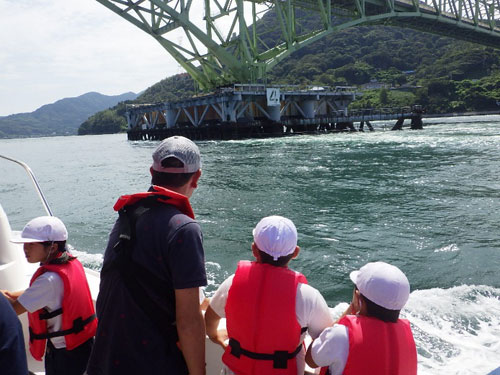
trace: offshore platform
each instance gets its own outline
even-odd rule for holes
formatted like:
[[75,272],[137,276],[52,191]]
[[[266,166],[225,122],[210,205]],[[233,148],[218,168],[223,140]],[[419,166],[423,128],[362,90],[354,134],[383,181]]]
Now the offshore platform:
[[[358,130],[364,128],[364,123],[371,130],[370,121],[396,119],[395,129],[400,129],[406,119],[410,119],[412,129],[422,128],[421,109],[393,109],[376,113],[372,111],[350,112],[347,107],[358,95],[352,87],[309,87],[265,85],[268,72],[291,54],[327,35],[354,26],[379,24],[406,27],[468,41],[496,48],[500,48],[500,4],[497,0],[238,0],[96,0],[156,39],[206,94],[181,101],[130,106],[127,113],[129,139],[160,139],[173,134],[181,134],[197,139],[223,139],[299,133],[303,132],[356,130],[354,123],[359,122]],[[301,18],[304,13],[315,15],[317,21],[313,30],[302,27]],[[266,18],[266,29],[258,22],[268,11],[271,16]]]
[[[405,119],[410,119],[412,129],[422,129],[421,111],[417,108],[402,107],[379,110],[366,110],[348,111],[347,107],[355,99],[357,94],[352,87],[320,87],[278,86],[268,87],[264,85],[237,84],[217,90],[213,93],[180,101],[151,104],[129,105],[126,113],[129,126],[128,140],[160,140],[173,135],[182,135],[192,139],[214,139],[218,140],[271,137],[302,134],[350,131],[362,131],[366,128],[373,131],[370,121],[379,120],[397,120],[394,130],[401,128]],[[357,129],[354,123],[359,123]]]

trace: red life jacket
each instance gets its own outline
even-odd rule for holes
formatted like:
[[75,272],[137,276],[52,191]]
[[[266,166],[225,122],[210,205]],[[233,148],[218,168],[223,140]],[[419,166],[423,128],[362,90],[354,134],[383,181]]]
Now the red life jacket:
[[117,211],[126,206],[132,205],[140,200],[155,197],[157,201],[171,205],[177,208],[184,214],[193,219],[195,218],[188,197],[181,194],[153,184],[152,191],[121,196],[114,205],[114,210]]
[[[64,336],[67,350],[74,349],[94,336],[97,328],[97,321],[90,291],[82,264],[76,259],[72,259],[66,263],[60,264],[51,264],[41,265],[34,274],[30,282],[30,287],[38,276],[46,272],[55,272],[61,277],[64,287],[64,291],[61,309],[49,313],[44,309],[37,310],[33,313],[28,313],[28,317],[30,333],[30,341],[29,348],[32,355],[35,359],[41,361],[45,351],[46,341],[48,338]],[[48,332],[47,327],[47,319],[54,317],[62,314],[62,330],[55,332]]]
[[264,375],[297,375],[296,355],[300,352],[302,345],[300,341],[302,331],[296,317],[295,307],[297,283],[307,283],[306,278],[301,274],[286,268],[248,261],[240,261],[238,265],[228,296],[225,310],[229,344],[222,358],[223,362],[235,373],[239,375],[247,374]]
[[417,375],[417,352],[409,321],[404,319],[399,319],[396,323],[384,322],[376,318],[363,316],[347,315],[338,322],[348,327],[349,337],[349,355],[342,375],[358,375],[362,374],[379,375]]

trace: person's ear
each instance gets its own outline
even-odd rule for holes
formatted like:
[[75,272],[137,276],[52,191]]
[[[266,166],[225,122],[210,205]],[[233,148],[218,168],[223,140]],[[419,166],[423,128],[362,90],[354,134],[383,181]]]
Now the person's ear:
[[197,188],[199,179],[200,178],[202,173],[200,168],[198,171],[196,171],[191,180],[191,187],[196,188]]
[[261,261],[261,258],[258,247],[257,246],[253,241],[251,247],[253,255],[258,263],[262,262]]
[[153,170],[154,172],[152,165],[149,170],[150,170],[150,173],[152,177],[153,175]]
[[356,289],[353,294],[353,299],[352,303],[354,311],[354,313],[359,313],[361,309],[361,295],[359,291],[359,290]]
[[297,257],[300,251],[300,247],[298,246],[297,245],[293,253],[292,258],[293,259]]

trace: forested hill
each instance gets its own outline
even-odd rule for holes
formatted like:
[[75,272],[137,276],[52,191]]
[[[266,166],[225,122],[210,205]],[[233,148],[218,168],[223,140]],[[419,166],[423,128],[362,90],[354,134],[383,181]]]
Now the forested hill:
[[81,123],[91,115],[104,109],[115,106],[118,103],[127,100],[132,100],[136,98],[137,94],[131,92],[114,96],[109,96],[94,92],[90,92],[77,97],[62,99],[54,103],[45,105],[33,112],[29,113],[21,113],[3,117],[0,117],[0,138],[28,137],[33,136],[68,135],[73,135],[77,134],[77,130]]
[[[448,38],[407,29],[385,26],[361,26],[334,33],[297,51],[268,73],[267,84],[355,85],[364,90],[367,84],[385,86],[376,90],[366,91],[362,99],[353,103],[352,107],[372,107],[422,104],[428,113],[443,113],[498,109],[495,101],[500,100],[500,51]],[[175,100],[191,96],[195,91],[191,78],[185,74],[167,78],[147,89],[135,102],[148,103]],[[125,129],[124,110],[123,106],[92,116],[86,123],[86,131],[97,134],[105,125],[105,120],[111,118]],[[260,21],[259,27],[267,29],[274,14],[270,13]],[[272,45],[276,35],[269,27],[269,32],[263,38],[267,45]],[[315,19],[306,18],[302,25],[307,28]]]

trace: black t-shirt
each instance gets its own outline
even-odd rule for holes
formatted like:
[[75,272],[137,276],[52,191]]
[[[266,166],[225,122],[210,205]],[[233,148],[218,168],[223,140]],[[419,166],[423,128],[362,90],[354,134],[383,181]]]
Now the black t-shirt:
[[[115,268],[101,274],[100,289],[96,307],[99,323],[93,351],[89,362],[88,375],[107,374],[188,374],[182,355],[175,345],[169,344],[160,333],[158,328],[136,303],[129,293]],[[152,300],[164,310],[170,312],[164,318],[170,322],[175,320],[175,289],[199,287],[207,285],[201,229],[198,223],[171,206],[162,204],[154,207],[139,217],[136,227],[136,240],[132,255],[134,261],[140,264],[165,283],[167,287],[160,295],[146,285],[143,285]],[[116,257],[113,247],[118,240],[119,218],[112,229],[104,257],[103,268]]]

